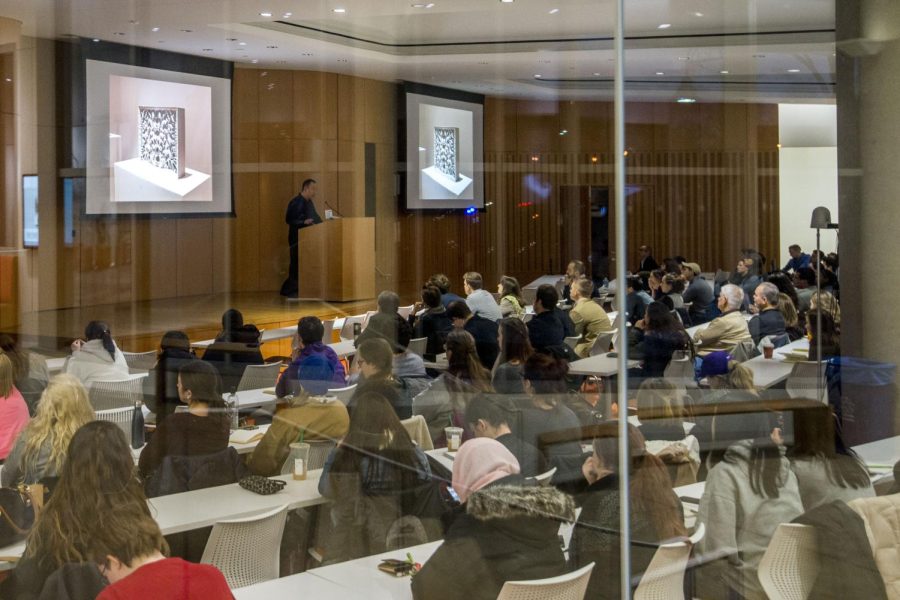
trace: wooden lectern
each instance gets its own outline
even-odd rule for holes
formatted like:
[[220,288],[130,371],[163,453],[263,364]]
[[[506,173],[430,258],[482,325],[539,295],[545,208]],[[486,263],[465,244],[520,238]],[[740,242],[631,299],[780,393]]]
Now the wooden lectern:
[[340,302],[375,298],[375,218],[338,218],[300,229],[298,240],[298,268],[299,297],[304,298],[315,298],[329,301]]

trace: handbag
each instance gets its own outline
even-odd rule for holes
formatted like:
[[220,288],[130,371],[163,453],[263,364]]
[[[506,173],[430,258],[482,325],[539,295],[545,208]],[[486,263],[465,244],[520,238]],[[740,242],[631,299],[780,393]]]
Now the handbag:
[[8,546],[25,538],[33,525],[44,504],[46,489],[41,483],[31,485],[20,485],[15,488],[0,488],[0,547]]
[[282,490],[286,486],[287,482],[276,479],[271,479],[257,475],[250,475],[239,480],[238,484],[243,488],[255,493],[262,495],[270,495]]

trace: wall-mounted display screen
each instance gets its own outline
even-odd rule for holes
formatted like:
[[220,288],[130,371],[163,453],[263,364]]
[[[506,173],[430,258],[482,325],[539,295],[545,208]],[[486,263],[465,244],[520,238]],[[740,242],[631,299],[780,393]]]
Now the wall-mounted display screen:
[[38,200],[38,175],[24,175],[22,179],[22,186],[23,218],[22,222],[23,230],[23,245],[28,248],[37,248],[39,245],[39,223]]

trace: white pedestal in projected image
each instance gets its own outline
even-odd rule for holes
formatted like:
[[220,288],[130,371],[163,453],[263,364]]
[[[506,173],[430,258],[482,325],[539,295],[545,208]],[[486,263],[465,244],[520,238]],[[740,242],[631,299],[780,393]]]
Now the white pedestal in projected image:
[[186,168],[184,177],[178,178],[175,172],[154,166],[138,158],[135,158],[114,163],[114,201],[140,202],[159,201],[212,201],[212,187],[210,175]]
[[422,197],[432,199],[439,196],[442,191],[441,189],[448,191],[458,197],[463,194],[472,182],[472,179],[462,174],[458,174],[460,180],[456,181],[453,180],[434,166],[422,170],[423,175],[422,179],[421,191]]

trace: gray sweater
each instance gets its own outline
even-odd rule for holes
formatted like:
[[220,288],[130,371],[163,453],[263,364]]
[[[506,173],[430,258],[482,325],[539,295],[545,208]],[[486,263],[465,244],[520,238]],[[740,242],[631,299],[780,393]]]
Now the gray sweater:
[[33,484],[38,482],[45,477],[54,477],[58,475],[56,469],[48,466],[51,450],[51,442],[48,438],[41,446],[35,460],[27,465],[23,461],[27,433],[22,432],[17,439],[15,445],[7,458],[0,475],[0,486],[5,487],[13,487],[20,483]]
[[758,565],[778,525],[788,523],[804,512],[796,478],[782,452],[780,469],[783,482],[778,498],[770,498],[754,493],[750,485],[749,459],[752,441],[744,440],[732,444],[726,452],[724,460],[716,465],[709,473],[699,508],[698,521],[706,525],[706,533],[698,548],[707,559],[719,554],[727,555],[728,559],[709,566],[700,583],[705,595],[712,597],[725,597],[721,594],[726,586],[741,592],[747,600],[764,600],[766,596],[759,583],[757,572]]

